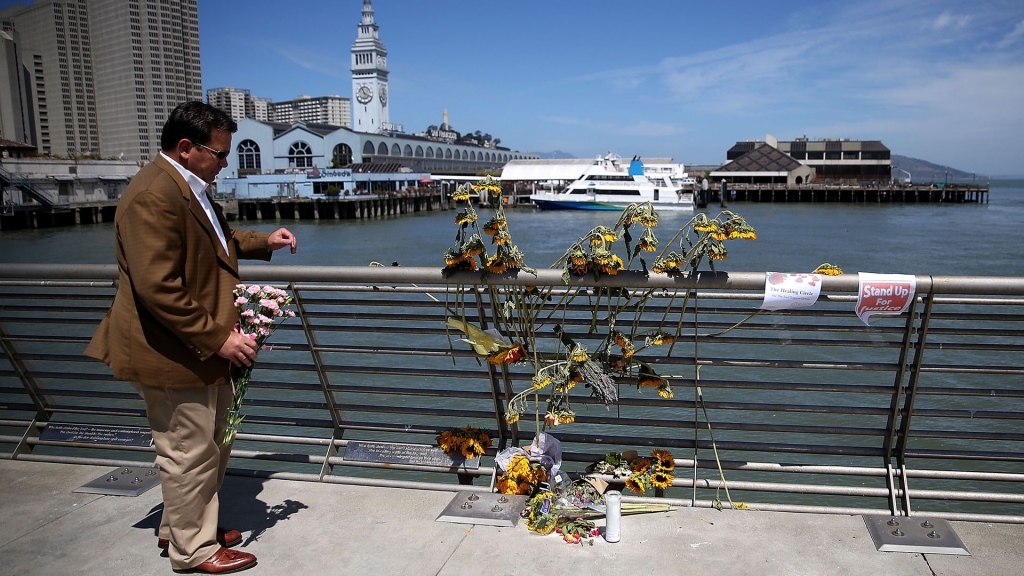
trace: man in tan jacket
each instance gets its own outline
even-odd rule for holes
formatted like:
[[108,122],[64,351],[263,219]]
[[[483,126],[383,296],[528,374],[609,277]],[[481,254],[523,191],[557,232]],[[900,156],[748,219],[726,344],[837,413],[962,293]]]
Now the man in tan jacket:
[[116,378],[131,382],[145,401],[161,471],[164,510],[159,532],[159,545],[167,548],[173,569],[215,573],[245,569],[257,563],[254,555],[229,549],[241,541],[240,531],[218,529],[219,492],[232,446],[221,446],[232,394],[228,373],[234,366],[249,365],[256,359],[256,343],[232,330],[238,319],[231,292],[239,282],[238,258],[269,260],[273,251],[286,247],[296,252],[296,238],[284,227],[270,234],[230,229],[219,207],[207,196],[206,187],[226,165],[236,124],[227,114],[202,102],[187,102],[174,109],[162,131],[160,155],[135,176],[118,204],[115,222],[119,285],[111,309],[101,323],[85,353],[110,365]]

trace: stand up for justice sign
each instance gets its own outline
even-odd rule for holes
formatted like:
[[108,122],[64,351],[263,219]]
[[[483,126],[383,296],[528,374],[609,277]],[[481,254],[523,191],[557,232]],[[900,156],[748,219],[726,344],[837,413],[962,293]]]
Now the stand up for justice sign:
[[897,315],[906,311],[915,295],[916,289],[916,277],[911,275],[903,275],[860,273],[858,300],[856,307],[856,314],[865,324],[869,323],[870,317],[877,314],[892,315]]

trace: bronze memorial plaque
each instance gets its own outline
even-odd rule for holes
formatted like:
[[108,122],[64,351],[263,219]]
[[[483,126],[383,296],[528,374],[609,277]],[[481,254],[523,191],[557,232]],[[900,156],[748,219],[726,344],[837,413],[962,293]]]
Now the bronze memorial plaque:
[[54,423],[50,422],[41,434],[39,439],[45,441],[54,441],[148,447],[153,445],[152,435],[148,428],[91,424],[69,423]]
[[437,446],[414,444],[376,442],[362,441],[349,441],[346,447],[344,456],[346,460],[400,464],[424,465],[450,468],[479,469],[480,458],[475,458],[468,460],[461,456],[452,457],[448,455]]

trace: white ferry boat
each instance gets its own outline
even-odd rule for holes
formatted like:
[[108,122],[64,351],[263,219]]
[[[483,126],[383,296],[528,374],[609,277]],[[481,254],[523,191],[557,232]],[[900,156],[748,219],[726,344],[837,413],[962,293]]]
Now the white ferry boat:
[[531,202],[540,209],[605,210],[621,210],[633,203],[651,202],[656,210],[693,211],[693,193],[683,189],[680,183],[674,180],[671,173],[645,174],[643,163],[636,156],[625,167],[617,156],[609,154],[603,158],[599,158],[575,181],[559,192],[538,192],[530,196]]

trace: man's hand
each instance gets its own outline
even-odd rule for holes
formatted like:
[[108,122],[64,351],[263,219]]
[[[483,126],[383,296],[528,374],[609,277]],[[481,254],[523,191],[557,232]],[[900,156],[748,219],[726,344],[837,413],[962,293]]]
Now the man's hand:
[[295,255],[297,247],[297,239],[292,233],[285,228],[281,228],[271,233],[268,239],[268,246],[270,251],[275,251],[290,245],[291,248],[291,253]]
[[222,357],[229,360],[232,366],[250,366],[252,362],[256,360],[257,354],[257,346],[255,341],[237,332],[231,332],[217,354]]

